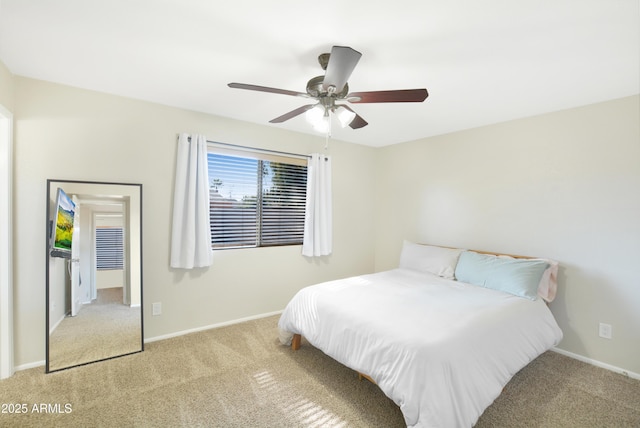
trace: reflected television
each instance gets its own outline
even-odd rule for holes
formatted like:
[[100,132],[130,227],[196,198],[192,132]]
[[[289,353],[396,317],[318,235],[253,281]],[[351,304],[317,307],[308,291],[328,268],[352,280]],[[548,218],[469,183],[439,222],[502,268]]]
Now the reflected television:
[[74,218],[76,209],[75,204],[69,196],[59,187],[57,192],[54,216],[51,222],[51,237],[50,254],[52,257],[71,258],[71,254],[73,235]]

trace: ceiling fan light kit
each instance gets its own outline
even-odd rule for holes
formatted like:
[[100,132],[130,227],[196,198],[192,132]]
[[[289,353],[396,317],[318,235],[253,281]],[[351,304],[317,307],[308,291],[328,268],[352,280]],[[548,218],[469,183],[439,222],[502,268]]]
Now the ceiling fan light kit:
[[342,127],[344,128],[352,123],[356,116],[355,112],[348,110],[343,106],[338,106],[336,110],[336,115]]
[[352,123],[356,116],[356,113],[348,109],[341,105],[334,106],[329,108],[324,106],[320,103],[318,103],[306,111],[305,116],[308,123],[317,131],[322,133],[326,133],[331,123],[331,118],[334,114],[336,116],[342,128],[344,128]]
[[329,113],[324,107],[318,104],[312,108],[306,111],[305,115],[307,122],[312,125],[313,129],[321,133],[325,133],[329,132],[330,128],[330,120]]
[[330,134],[331,117],[334,113],[343,127],[349,126],[353,129],[358,129],[368,125],[366,121],[347,105],[342,103],[423,102],[428,96],[427,89],[415,89],[359,92],[349,93],[349,87],[347,82],[361,57],[361,53],[349,47],[339,46],[333,46],[331,53],[323,53],[318,58],[320,65],[325,72],[325,76],[316,76],[308,81],[305,93],[250,84],[234,83],[227,84],[232,88],[266,92],[315,99],[318,103],[302,106],[269,121],[272,123],[280,123],[304,113],[308,122],[318,131],[326,134]]

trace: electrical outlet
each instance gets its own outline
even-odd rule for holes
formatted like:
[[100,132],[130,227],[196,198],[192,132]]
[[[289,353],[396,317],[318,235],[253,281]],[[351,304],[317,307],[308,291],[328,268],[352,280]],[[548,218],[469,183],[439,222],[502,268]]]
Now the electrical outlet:
[[612,326],[609,324],[604,323],[600,323],[599,326],[599,336],[603,338],[610,339],[612,338]]
[[162,311],[162,304],[159,302],[157,302],[152,304],[152,315],[155,316],[161,315]]

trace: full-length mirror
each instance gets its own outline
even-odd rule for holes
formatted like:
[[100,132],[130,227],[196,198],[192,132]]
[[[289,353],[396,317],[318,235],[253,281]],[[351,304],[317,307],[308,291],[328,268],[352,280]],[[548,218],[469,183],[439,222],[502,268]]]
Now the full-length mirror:
[[144,345],[142,307],[142,184],[110,183],[49,179],[47,184],[46,301],[46,326],[47,332],[46,355],[46,373],[143,351]]

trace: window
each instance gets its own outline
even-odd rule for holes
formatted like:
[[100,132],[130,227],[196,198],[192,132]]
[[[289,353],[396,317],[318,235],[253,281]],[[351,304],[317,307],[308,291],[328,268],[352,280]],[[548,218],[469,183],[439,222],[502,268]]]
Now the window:
[[123,229],[118,227],[96,227],[96,270],[114,270],[123,269]]
[[208,157],[208,163],[210,186],[210,220],[212,236],[212,245],[214,249],[237,247],[253,247],[302,244],[304,225],[307,175],[306,159],[301,159],[263,154],[258,152],[233,151],[211,147]]

